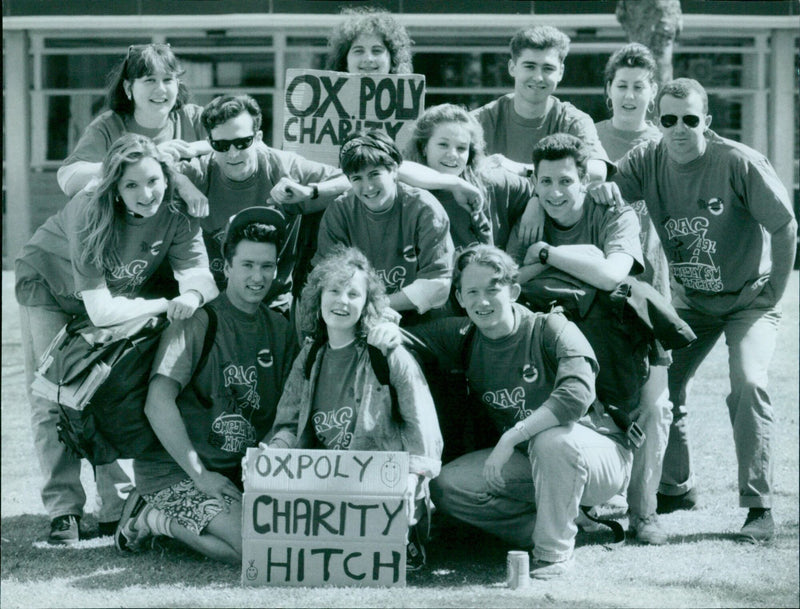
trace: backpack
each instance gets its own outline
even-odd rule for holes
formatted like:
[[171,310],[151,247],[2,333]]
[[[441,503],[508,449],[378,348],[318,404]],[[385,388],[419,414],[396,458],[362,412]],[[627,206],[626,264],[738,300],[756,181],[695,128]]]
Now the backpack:
[[[402,417],[400,413],[398,396],[396,390],[392,385],[390,379],[390,373],[387,358],[378,348],[371,345],[367,345],[368,353],[372,370],[380,384],[389,388],[391,400],[391,415],[394,422],[402,423]],[[316,339],[312,344],[304,365],[304,376],[306,380],[310,379],[311,368],[316,359],[317,353],[324,343]]]
[[568,317],[583,333],[594,350],[599,367],[596,383],[597,396],[614,421],[637,447],[643,442],[644,436],[635,419],[643,387],[649,378],[650,360],[657,349],[656,339],[666,348],[680,348],[692,342],[695,337],[691,329],[678,315],[667,301],[647,283],[628,277],[611,291],[599,290],[556,269],[548,269],[522,287],[522,302],[534,311],[545,311],[555,303],[564,308]]
[[[164,315],[138,318],[110,328],[98,328],[85,316],[75,318],[63,327],[43,355],[31,387],[34,394],[57,403],[59,407],[58,438],[75,456],[89,460],[94,466],[110,463],[120,458],[136,458],[159,442],[144,412],[152,365],[162,333],[169,323]],[[217,321],[215,312],[209,307],[205,309],[210,320],[197,370],[204,366],[215,337]]]

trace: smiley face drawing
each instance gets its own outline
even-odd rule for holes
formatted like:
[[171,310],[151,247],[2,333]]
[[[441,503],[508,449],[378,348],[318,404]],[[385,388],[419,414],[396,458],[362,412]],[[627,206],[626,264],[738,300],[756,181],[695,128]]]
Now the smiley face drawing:
[[247,579],[251,581],[255,580],[258,575],[258,569],[254,565],[255,559],[249,561],[249,565],[245,573]]
[[398,464],[394,462],[392,457],[389,457],[386,462],[382,465],[380,473],[381,481],[387,486],[391,488],[395,487],[399,481],[400,477],[400,468]]

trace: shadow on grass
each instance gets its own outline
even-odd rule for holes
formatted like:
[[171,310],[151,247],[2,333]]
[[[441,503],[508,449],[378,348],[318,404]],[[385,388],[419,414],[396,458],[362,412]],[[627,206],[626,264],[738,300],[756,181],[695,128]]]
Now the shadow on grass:
[[[506,574],[506,553],[511,550],[519,550],[524,548],[512,546],[476,528],[447,518],[444,523],[434,528],[431,539],[427,545],[427,565],[421,572],[407,574],[408,584],[423,587],[454,586],[472,585],[481,586],[504,585]],[[576,541],[576,548],[609,544],[613,541],[612,531],[605,529],[595,533],[587,533],[579,531]]]
[[[153,550],[134,555],[119,555],[109,538],[98,538],[89,534],[73,547],[49,547],[45,542],[49,527],[48,517],[41,515],[23,515],[2,519],[2,578],[13,578],[21,583],[68,579],[76,588],[99,589],[119,589],[130,586],[182,584],[188,586],[200,586],[212,584],[229,585],[238,581],[240,569],[210,560],[185,548],[180,544],[169,539],[159,540]],[[94,524],[93,519],[87,516],[81,524],[82,529],[91,529]]]

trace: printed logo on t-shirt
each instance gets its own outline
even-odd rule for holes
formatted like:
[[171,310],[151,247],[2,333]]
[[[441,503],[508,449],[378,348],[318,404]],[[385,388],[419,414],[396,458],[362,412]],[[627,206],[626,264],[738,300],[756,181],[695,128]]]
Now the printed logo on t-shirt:
[[274,359],[270,349],[266,348],[259,351],[257,355],[257,361],[260,366],[264,368],[268,368],[272,366],[274,362]]
[[527,383],[531,383],[535,382],[538,378],[538,371],[536,367],[531,364],[526,364],[523,368],[522,372],[522,376],[523,380]]
[[315,411],[312,417],[312,423],[317,436],[327,449],[334,450],[345,450],[349,447],[352,437],[351,425],[354,415],[354,411],[352,407],[348,406],[344,406],[335,410],[323,411]]
[[403,287],[407,271],[406,267],[400,266],[396,266],[387,271],[383,269],[376,269],[377,274],[381,279],[386,287],[387,293],[394,293],[398,291]]
[[482,396],[483,401],[491,407],[497,410],[510,411],[509,414],[513,413],[514,420],[523,420],[532,414],[533,411],[525,408],[526,402],[526,393],[523,387],[519,386],[510,390],[505,388],[495,391],[486,391]]
[[[224,273],[224,259],[221,255],[225,233],[224,229],[214,234],[212,238],[216,246],[216,250],[210,257],[210,268],[212,272],[220,273]],[[220,256],[215,255],[220,252]]]
[[208,439],[210,445],[225,452],[244,454],[247,447],[254,446],[256,441],[255,428],[240,414],[231,414],[224,412],[216,418],[212,424]]
[[707,209],[712,215],[717,216],[721,215],[724,210],[724,204],[722,200],[718,198],[714,197],[707,202],[701,199],[697,200],[698,207]]
[[705,217],[699,216],[692,218],[670,218],[664,223],[664,227],[670,240],[666,247],[670,261],[670,268],[677,281],[687,288],[710,292],[719,292],[723,290],[723,284],[721,278],[721,271],[714,261],[713,255],[716,251],[717,242],[706,237],[710,221]]
[[402,251],[402,255],[404,259],[408,262],[416,262],[418,255],[418,248],[412,245],[407,245],[409,246],[404,247]]
[[121,293],[133,293],[144,281],[144,273],[148,266],[147,260],[133,260],[127,264],[117,267],[111,271],[110,275],[115,282],[120,282],[115,285],[116,290]]
[[223,369],[224,386],[233,394],[233,403],[229,409],[237,412],[241,412],[247,408],[255,410],[260,409],[260,397],[257,391],[257,370],[255,366],[250,366],[246,367],[238,364],[228,364]]

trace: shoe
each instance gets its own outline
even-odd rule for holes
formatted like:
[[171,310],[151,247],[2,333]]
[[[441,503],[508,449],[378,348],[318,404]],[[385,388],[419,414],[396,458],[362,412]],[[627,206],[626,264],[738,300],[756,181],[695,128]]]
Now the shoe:
[[571,571],[574,565],[574,557],[570,556],[567,560],[556,562],[552,562],[534,559],[530,573],[531,578],[542,580],[550,580],[561,576]]
[[47,543],[51,545],[71,545],[77,543],[80,539],[80,532],[79,525],[80,517],[70,514],[55,517],[51,522]]
[[757,542],[770,540],[774,535],[774,523],[770,508],[750,508],[745,522],[740,532],[739,537],[741,541]]
[[120,520],[114,534],[115,545],[118,551],[124,553],[140,552],[143,541],[152,534],[146,523],[145,517],[149,506],[135,488],[125,502]]
[[659,514],[665,514],[680,510],[693,510],[697,505],[697,492],[694,488],[681,495],[666,495],[661,493],[657,493],[657,508],[656,512]]
[[426,565],[426,553],[424,545],[420,538],[420,534],[418,530],[418,525],[409,527],[408,536],[409,540],[406,547],[407,553],[406,570],[412,572],[421,570]]
[[657,514],[655,513],[647,517],[642,517],[631,514],[629,520],[629,534],[640,543],[652,545],[662,545],[666,543],[667,539],[667,535],[660,523]]
[[99,522],[98,524],[99,536],[112,536],[114,535],[119,523],[119,520],[115,521],[105,522]]

